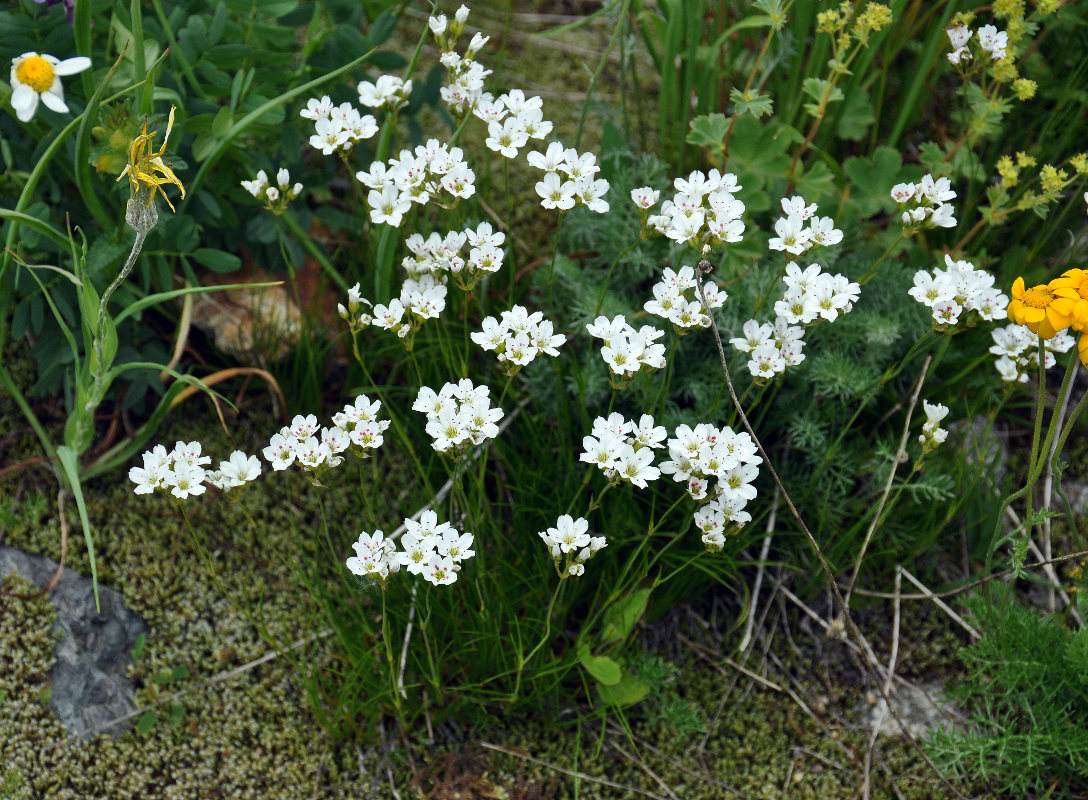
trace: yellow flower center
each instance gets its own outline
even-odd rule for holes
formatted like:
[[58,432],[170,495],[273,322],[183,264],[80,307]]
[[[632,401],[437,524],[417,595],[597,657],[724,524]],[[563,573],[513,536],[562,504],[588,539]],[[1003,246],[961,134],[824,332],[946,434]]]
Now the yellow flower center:
[[1034,287],[1025,291],[1022,297],[1022,301],[1024,305],[1035,308],[1044,309],[1048,308],[1054,299],[1054,295],[1048,286],[1043,285]]
[[1088,274],[1087,272],[1074,287],[1082,299],[1088,299]]
[[52,85],[55,77],[52,65],[42,57],[36,55],[25,58],[16,68],[16,76],[19,82],[28,85],[39,93],[47,91]]

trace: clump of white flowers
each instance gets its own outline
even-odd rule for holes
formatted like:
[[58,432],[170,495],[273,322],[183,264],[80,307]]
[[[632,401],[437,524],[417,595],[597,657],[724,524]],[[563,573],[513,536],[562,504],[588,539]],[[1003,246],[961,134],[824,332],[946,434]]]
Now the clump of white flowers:
[[768,245],[772,250],[784,251],[793,256],[798,256],[815,247],[835,245],[842,240],[843,233],[835,228],[832,217],[821,217],[814,215],[818,208],[817,204],[807,204],[802,196],[781,199],[781,207],[785,216],[778,219],[774,225],[776,236],[769,240]]
[[[652,287],[653,299],[644,303],[644,308],[647,312],[662,317],[671,322],[679,335],[684,335],[694,328],[705,328],[710,326],[711,320],[698,297],[695,296],[696,285],[694,267],[683,265],[678,272],[666,267],[664,270],[662,280]],[[708,307],[712,309],[721,307],[728,296],[713,283],[706,283],[703,288]]]
[[372,224],[383,223],[398,227],[413,203],[424,205],[432,201],[444,209],[452,208],[461,199],[471,197],[475,192],[475,175],[465,162],[461,148],[448,146],[433,138],[412,150],[404,149],[386,162],[374,161],[367,170],[356,172],[356,178],[371,190],[367,198]]
[[750,357],[748,367],[751,374],[758,379],[767,379],[783,373],[790,367],[799,365],[806,357],[803,351],[803,327],[790,325],[786,317],[778,316],[774,324],[762,323],[754,319],[746,321],[742,330],[743,336],[730,339],[730,343],[739,351],[748,353]]
[[[452,275],[456,284],[465,291],[471,291],[483,275],[497,273],[502,266],[504,258],[502,246],[505,241],[505,232],[494,231],[490,223],[482,222],[474,229],[470,227],[462,231],[452,231],[443,236],[435,231],[425,239],[418,232],[408,237],[405,243],[411,254],[403,258],[402,265],[410,277],[428,274],[445,281],[447,275]],[[461,255],[466,242],[470,249],[467,259]]]
[[427,319],[437,319],[446,306],[447,287],[430,274],[421,274],[418,279],[407,278],[401,288],[400,296],[391,300],[388,304],[377,304],[373,306],[373,315],[360,312],[363,305],[370,305],[369,301],[359,295],[356,287],[349,291],[349,303],[347,308],[340,305],[340,315],[348,322],[353,334],[368,324],[396,333],[409,352],[413,349],[415,336]]
[[652,450],[663,448],[667,432],[663,426],[657,426],[652,415],[643,415],[637,424],[632,420],[625,420],[621,414],[613,412],[607,418],[599,417],[594,421],[591,434],[583,438],[583,452],[580,457],[580,461],[596,465],[613,485],[624,481],[645,489],[648,481],[656,480],[661,474],[660,469],[653,465],[654,455]]
[[647,325],[637,330],[628,324],[623,315],[617,315],[611,320],[602,315],[586,326],[590,335],[603,341],[601,354],[610,371],[610,384],[617,389],[627,386],[639,372],[649,372],[665,367],[665,345],[656,342],[665,332]]
[[404,570],[411,574],[421,575],[435,586],[451,584],[456,581],[462,561],[473,556],[473,533],[460,533],[447,522],[439,523],[434,510],[424,510],[417,521],[409,518],[404,520],[405,531],[400,540],[403,550],[398,550],[395,542],[378,529],[372,534],[362,532],[353,547],[355,554],[346,560],[346,566],[352,573],[378,581],[384,589],[390,576]]
[[584,574],[584,562],[589,560],[601,549],[607,545],[606,537],[592,537],[588,531],[588,521],[583,518],[574,519],[567,513],[558,518],[556,525],[538,534],[548,548],[553,560],[556,571],[561,580],[571,576],[580,576]]
[[428,387],[421,387],[412,408],[425,414],[427,418],[426,432],[431,436],[433,449],[456,460],[472,445],[478,445],[498,435],[498,422],[503,416],[502,408],[491,408],[489,388],[485,386],[474,386],[469,379],[461,379],[457,384],[447,383],[437,392]]
[[522,89],[514,89],[494,99],[488,94],[483,94],[473,108],[473,114],[487,124],[488,134],[484,142],[488,148],[506,158],[516,158],[521,148],[525,147],[530,139],[543,140],[552,130],[553,124],[543,118],[542,99],[538,96],[526,96]]
[[[1029,372],[1038,368],[1040,354],[1038,349],[1039,337],[1023,325],[1011,324],[1001,328],[995,328],[990,332],[994,343],[988,351],[996,356],[995,367],[1003,381],[1007,383],[1026,383],[1029,379]],[[1044,340],[1043,359],[1044,368],[1049,369],[1057,362],[1054,353],[1066,353],[1073,347],[1077,340],[1064,330],[1058,332],[1054,337]]]
[[455,51],[456,41],[463,32],[470,10],[462,4],[451,21],[443,14],[429,17],[428,23],[437,44],[442,52],[440,60],[447,73],[447,82],[440,91],[440,95],[456,118],[461,119],[474,110],[480,102],[489,103],[492,97],[483,91],[484,80],[492,71],[486,69],[476,60],[476,56],[490,38],[478,32],[473,36],[463,56]]
[[991,321],[1005,317],[1009,299],[1003,292],[994,287],[995,277],[985,270],[977,269],[970,262],[953,260],[950,254],[945,254],[946,269],[935,268],[932,273],[922,270],[915,272],[914,287],[907,292],[919,302],[931,308],[934,321],[938,326],[954,326],[959,322],[961,313],[975,311],[983,320]]
[[922,445],[924,454],[934,450],[947,439],[948,431],[940,427],[940,422],[949,414],[949,409],[940,403],[932,404],[927,400],[923,400],[924,410],[927,420],[923,425],[923,432],[917,439]]
[[927,174],[917,183],[902,183],[894,186],[890,192],[901,213],[904,235],[910,235],[919,230],[937,227],[952,228],[956,226],[955,210],[947,201],[955,198],[957,194],[951,187],[949,179],[944,177],[934,180],[931,174]]
[[[989,56],[991,61],[998,61],[1005,58],[1008,45],[1008,35],[1006,31],[1000,31],[993,25],[988,24],[979,28],[977,32],[977,39],[980,50]],[[949,62],[955,65],[959,65],[971,59],[972,54],[968,46],[974,32],[966,26],[957,26],[947,29],[953,51],[947,55]]]
[[841,315],[850,312],[860,293],[860,284],[851,281],[844,275],[823,272],[819,264],[812,264],[803,270],[795,264],[788,264],[783,278],[786,288],[783,298],[775,303],[775,313],[785,318],[789,324],[799,323],[806,325],[820,319],[833,322]]
[[376,82],[365,81],[358,84],[359,101],[364,106],[375,109],[384,109],[394,113],[407,104],[412,91],[413,84],[411,79],[406,81],[396,76],[384,74],[377,78]]
[[[747,433],[735,433],[729,426],[719,429],[707,423],[700,423],[693,429],[685,424],[677,427],[674,437],[667,441],[670,460],[660,463],[661,474],[672,475],[675,481],[685,483],[690,496],[702,504],[695,514],[695,524],[702,532],[702,540],[708,551],[719,551],[724,544],[725,535],[737,531],[752,519],[744,506],[757,495],[752,483],[758,475],[757,467],[762,461],[755,444]],[[709,485],[713,478],[716,482],[714,486]]]
[[351,442],[346,432],[336,426],[322,428],[314,414],[304,416],[296,415],[288,426],[283,427],[271,437],[269,445],[263,449],[264,458],[272,465],[274,471],[284,470],[296,463],[313,483],[318,486],[317,476],[329,469],[339,466],[344,459],[339,454],[348,449]]
[[206,470],[205,466],[210,464],[211,458],[202,454],[202,445],[198,442],[178,442],[169,453],[161,444],[142,454],[143,467],[130,467],[129,477],[136,485],[135,494],[149,494],[159,490],[169,493],[180,500],[206,492],[205,482],[225,492],[245,485],[260,476],[262,470],[259,460],[240,451],[234,451],[228,461],[222,461],[218,470]]
[[359,395],[352,404],[345,405],[342,411],[334,414],[332,419],[335,426],[346,434],[352,446],[352,452],[363,459],[370,455],[367,451],[380,447],[384,441],[383,433],[390,425],[390,420],[379,420],[378,416],[381,406],[381,401],[373,401],[365,395]]
[[303,185],[297,182],[292,185],[289,172],[286,168],[282,168],[277,171],[276,186],[271,185],[265,170],[259,170],[256,179],[250,181],[242,180],[241,184],[253,197],[263,202],[266,208],[274,214],[279,215],[286,210],[288,202],[296,198],[302,191]]
[[595,177],[600,168],[593,153],[579,153],[573,148],[564,148],[560,142],[552,142],[545,152],[533,151],[528,154],[527,160],[530,165],[545,172],[545,177],[534,186],[544,208],[565,211],[582,204],[596,213],[606,213],[610,206],[604,199],[610,188],[608,180]]
[[[728,242],[740,242],[745,228],[741,218],[745,210],[744,204],[733,196],[743,188],[737,183],[737,176],[732,173],[721,174],[716,168],[707,173],[695,170],[686,178],[675,178],[673,184],[675,191],[674,198],[664,201],[658,214],[649,215],[645,220],[646,231],[663,235],[677,242],[686,243],[701,250],[704,245],[714,246]],[[655,207],[660,195],[659,191],[649,187],[640,187],[631,192],[631,199],[641,211],[646,212]]]
[[307,102],[307,108],[300,110],[300,116],[314,121],[315,131],[309,140],[310,145],[324,154],[345,153],[351,150],[357,142],[371,138],[379,131],[375,118],[369,114],[363,114],[348,101],[335,106],[326,94],[320,98],[310,98]]
[[525,307],[516,304],[511,310],[502,312],[499,319],[489,316],[482,320],[482,331],[470,333],[471,340],[485,350],[495,352],[506,376],[512,376],[534,360],[540,352],[553,357],[559,356],[556,348],[567,342],[564,334],[555,334],[552,322],[543,318],[542,312],[529,313]]

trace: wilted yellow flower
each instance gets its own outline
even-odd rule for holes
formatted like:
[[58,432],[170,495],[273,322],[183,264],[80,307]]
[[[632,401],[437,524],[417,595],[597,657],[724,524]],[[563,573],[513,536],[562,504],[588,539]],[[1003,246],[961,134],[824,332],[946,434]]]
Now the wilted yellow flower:
[[148,132],[146,118],[141,133],[134,138],[130,146],[129,162],[117,180],[129,175],[133,198],[146,199],[146,205],[150,208],[157,193],[161,193],[171,210],[175,210],[162,187],[166,184],[175,184],[179,189],[183,200],[185,196],[185,188],[169,166],[162,160],[174,120],[175,107],[171,106],[167,127],[161,147],[155,152],[149,152],[149,145],[157,132]]

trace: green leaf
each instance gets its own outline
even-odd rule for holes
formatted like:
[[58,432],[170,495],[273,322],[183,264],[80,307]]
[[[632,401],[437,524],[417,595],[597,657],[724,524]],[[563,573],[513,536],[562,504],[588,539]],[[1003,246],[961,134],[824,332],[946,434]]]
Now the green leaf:
[[843,166],[843,170],[849,180],[849,189],[850,203],[856,206],[860,218],[866,218],[878,213],[893,205],[890,194],[891,188],[896,184],[902,165],[901,157],[893,147],[881,146],[874,151],[871,157],[856,157],[848,159]]
[[140,633],[138,636],[134,646],[131,651],[131,654],[133,661],[137,661],[142,655],[146,647],[147,639],[146,634]]
[[[844,96],[842,90],[837,86],[832,86],[828,79],[806,78],[802,85],[803,93],[817,102],[807,103],[803,107],[814,116],[822,116],[826,111],[826,106],[831,103],[843,100]],[[824,96],[828,92],[823,111],[821,112],[820,103]]]
[[859,141],[864,138],[868,130],[876,120],[874,114],[869,94],[864,88],[858,87],[851,91],[839,113],[836,132],[840,138],[852,141]]
[[737,115],[749,114],[757,118],[773,113],[773,102],[770,96],[756,91],[742,92],[735,87],[730,94],[730,100],[734,103],[733,112]]
[[153,711],[147,711],[141,716],[137,722],[136,727],[137,732],[141,734],[147,734],[154,726],[157,720],[157,714]]
[[189,669],[183,666],[177,666],[172,669],[171,674],[171,679],[178,680],[188,678],[190,674]]
[[241,267],[241,259],[236,255],[219,250],[208,248],[199,248],[193,252],[193,257],[201,264],[216,272],[223,273],[238,271]]
[[85,502],[80,483],[79,465],[76,453],[66,445],[61,445],[55,451],[76,502],[87,549],[91,572],[93,590],[97,612],[101,612],[99,592],[97,581],[97,570],[92,533]]
[[597,691],[602,701],[612,706],[629,706],[639,702],[645,698],[650,688],[636,676],[626,672],[618,682],[612,685],[597,684]]
[[579,643],[578,649],[580,662],[587,672],[600,683],[606,685],[615,685],[620,681],[622,674],[622,669],[616,661],[606,656],[596,656],[592,654],[584,643]]
[[628,637],[639,620],[644,615],[651,592],[650,587],[630,592],[613,602],[604,613],[601,640],[603,644],[621,641]]
[[808,168],[797,180],[795,186],[796,192],[809,200],[817,200],[822,197],[833,194],[835,190],[835,183],[833,174],[825,161],[818,160],[811,163]]
[[213,137],[220,138],[228,132],[233,122],[233,117],[230,107],[224,106],[219,109],[212,122],[211,133]]
[[716,112],[706,115],[698,116],[692,119],[689,133],[685,139],[689,143],[698,146],[705,147],[715,152],[721,152],[724,146],[724,141],[729,125],[729,119],[726,115]]

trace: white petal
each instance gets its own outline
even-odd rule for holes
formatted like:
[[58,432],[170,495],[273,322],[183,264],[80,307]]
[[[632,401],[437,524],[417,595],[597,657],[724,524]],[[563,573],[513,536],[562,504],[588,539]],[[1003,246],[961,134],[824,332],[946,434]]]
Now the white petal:
[[83,71],[91,67],[92,63],[89,57],[77,56],[59,62],[54,65],[54,71],[56,75],[61,76],[72,75]]
[[64,100],[61,92],[57,89],[51,89],[41,94],[41,100],[48,108],[58,113],[68,113],[69,109]]
[[23,84],[18,84],[15,88],[11,97],[11,105],[16,112],[19,120],[23,122],[27,122],[31,120],[36,112],[39,100],[39,95],[30,86]]

